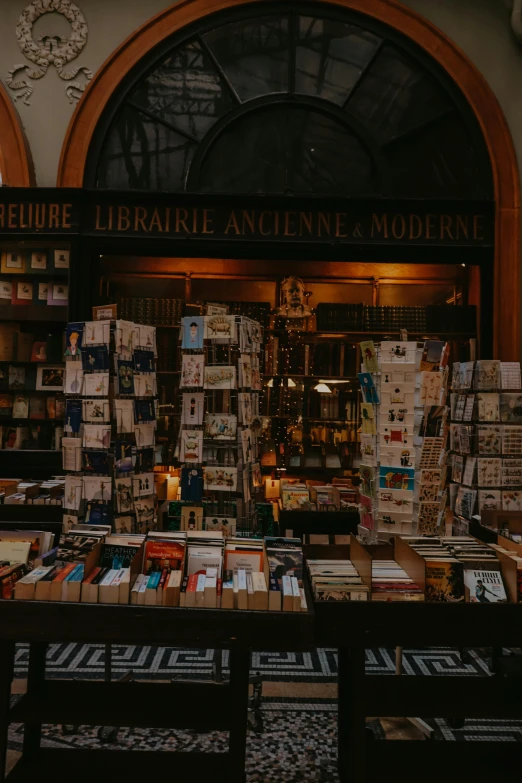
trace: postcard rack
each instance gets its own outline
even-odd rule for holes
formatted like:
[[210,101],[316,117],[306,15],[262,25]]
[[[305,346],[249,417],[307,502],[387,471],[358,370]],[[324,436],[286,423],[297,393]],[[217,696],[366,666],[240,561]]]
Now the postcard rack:
[[262,328],[258,322],[244,316],[227,314],[225,306],[207,305],[207,315],[188,315],[181,319],[181,374],[179,409],[181,413],[180,429],[176,451],[181,467],[181,502],[177,514],[170,511],[169,527],[189,529],[183,507],[188,505],[194,512],[189,523],[197,529],[223,529],[229,534],[252,531],[254,501],[259,494],[262,483],[258,454],[258,444],[261,380],[259,355],[262,343]]
[[65,436],[62,443],[63,467],[67,472],[64,501],[64,531],[79,522],[111,524],[116,533],[138,533],[153,529],[156,523],[156,501],[154,476],[157,405],[156,362],[156,327],[120,320],[69,323],[66,330],[65,417]]

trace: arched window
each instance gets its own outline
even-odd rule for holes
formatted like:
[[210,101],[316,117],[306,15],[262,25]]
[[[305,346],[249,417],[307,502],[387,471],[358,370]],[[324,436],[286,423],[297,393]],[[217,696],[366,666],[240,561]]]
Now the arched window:
[[409,40],[364,16],[332,6],[283,3],[262,5],[258,3],[208,17],[162,44],[124,80],[102,118],[90,148],[85,186],[102,188],[227,193],[317,194],[414,198],[492,198],[492,178],[487,151],[477,121],[459,91],[437,64]]

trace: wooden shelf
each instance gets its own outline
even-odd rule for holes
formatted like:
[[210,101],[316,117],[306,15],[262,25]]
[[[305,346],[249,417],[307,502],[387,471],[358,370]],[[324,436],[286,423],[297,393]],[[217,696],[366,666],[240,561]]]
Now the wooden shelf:
[[0,320],[19,321],[58,322],[67,323],[68,306],[30,305],[25,306],[21,305],[0,305]]

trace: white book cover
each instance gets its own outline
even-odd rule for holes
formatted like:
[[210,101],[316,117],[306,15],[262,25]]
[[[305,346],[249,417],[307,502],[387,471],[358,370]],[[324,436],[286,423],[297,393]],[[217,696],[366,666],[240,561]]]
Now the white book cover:
[[469,590],[470,602],[477,603],[507,602],[507,598],[500,571],[490,571],[470,569],[464,569],[464,584]]

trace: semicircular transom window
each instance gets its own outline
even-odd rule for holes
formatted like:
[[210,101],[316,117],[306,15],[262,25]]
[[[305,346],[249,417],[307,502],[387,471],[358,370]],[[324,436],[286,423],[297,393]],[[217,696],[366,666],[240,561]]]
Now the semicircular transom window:
[[330,6],[309,4],[305,15],[297,4],[278,3],[278,13],[263,13],[259,4],[212,16],[155,50],[127,80],[105,112],[91,146],[86,185],[105,188],[180,192],[309,194],[354,196],[492,198],[492,176],[487,152],[476,118],[455,85],[415,44],[365,17]]

